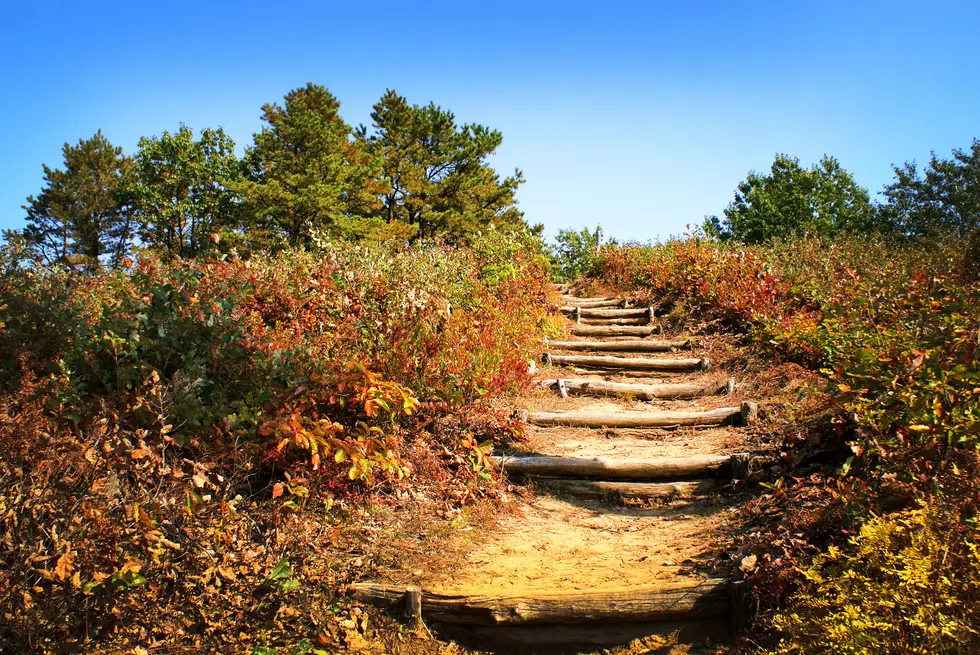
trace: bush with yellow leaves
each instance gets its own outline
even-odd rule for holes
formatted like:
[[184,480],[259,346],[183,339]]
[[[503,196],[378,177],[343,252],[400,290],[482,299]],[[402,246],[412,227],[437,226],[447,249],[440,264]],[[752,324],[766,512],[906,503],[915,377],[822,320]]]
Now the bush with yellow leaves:
[[936,504],[874,518],[864,524],[845,550],[832,546],[803,570],[802,587],[785,610],[773,617],[772,624],[785,635],[773,653],[781,655],[805,655],[831,653],[862,655],[893,653],[980,653],[980,566],[976,532]]

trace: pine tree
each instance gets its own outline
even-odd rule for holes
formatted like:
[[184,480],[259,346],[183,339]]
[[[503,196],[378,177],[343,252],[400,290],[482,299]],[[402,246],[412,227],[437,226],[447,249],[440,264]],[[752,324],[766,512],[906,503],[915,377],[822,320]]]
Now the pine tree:
[[364,222],[379,206],[378,197],[383,188],[380,182],[380,162],[377,152],[361,138],[356,138],[351,128],[339,115],[339,102],[325,87],[311,84],[286,94],[284,105],[268,104],[263,107],[263,119],[268,125],[255,135],[255,144],[247,154],[248,177],[241,187],[243,197],[255,214],[258,224],[266,229],[271,239],[283,238],[291,244],[306,243],[316,235],[341,236],[370,231],[370,221]]
[[67,143],[62,146],[64,169],[52,169],[44,165],[44,186],[37,198],[30,196],[25,207],[28,223],[24,233],[33,250],[46,265],[82,265],[86,270],[95,271],[104,264],[119,266],[131,248],[132,230],[132,214],[127,193],[133,170],[132,161],[106,139],[100,130],[91,138],[72,146]]
[[372,118],[375,132],[371,139],[381,149],[383,160],[383,178],[388,188],[382,197],[382,214],[388,223],[409,226],[421,237],[443,235],[453,238],[462,238],[488,226],[503,226],[524,229],[523,213],[516,208],[515,192],[523,180],[520,171],[502,180],[486,160],[502,142],[501,133],[481,125],[457,125],[453,114],[432,103],[426,106],[411,105],[393,90],[388,90],[374,108]]

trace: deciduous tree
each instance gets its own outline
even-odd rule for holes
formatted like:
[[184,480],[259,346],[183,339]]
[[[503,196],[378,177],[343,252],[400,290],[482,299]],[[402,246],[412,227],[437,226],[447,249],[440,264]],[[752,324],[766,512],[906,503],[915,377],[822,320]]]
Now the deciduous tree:
[[897,232],[910,236],[944,235],[967,236],[980,227],[980,141],[974,140],[969,150],[954,150],[951,159],[940,159],[933,153],[921,176],[914,162],[906,162],[903,166],[894,168],[895,181],[883,191],[889,202],[884,209]]
[[141,218],[140,235],[146,245],[160,249],[173,257],[195,256],[213,247],[212,237],[236,227],[238,204],[233,188],[241,178],[240,164],[234,153],[234,141],[221,130],[204,129],[196,141],[191,129],[183,125],[173,134],[164,131],[161,136],[141,139],[135,159],[138,176],[134,194]]
[[835,158],[826,156],[817,164],[808,169],[802,167],[797,158],[777,154],[768,176],[750,171],[746,180],[739,184],[733,201],[724,212],[724,220],[712,216],[706,220],[705,229],[710,234],[749,243],[759,243],[774,238],[784,238],[794,235],[832,236],[837,234],[870,232],[878,228],[878,214],[869,197],[867,190],[856,184],[851,174],[840,166]]

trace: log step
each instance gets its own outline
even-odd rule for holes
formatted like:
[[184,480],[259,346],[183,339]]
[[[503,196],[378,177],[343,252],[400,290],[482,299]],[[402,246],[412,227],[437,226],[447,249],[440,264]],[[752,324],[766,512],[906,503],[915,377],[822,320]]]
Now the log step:
[[564,388],[565,394],[586,395],[611,396],[647,401],[658,399],[685,399],[711,395],[731,393],[734,387],[734,378],[710,384],[704,385],[689,383],[667,384],[644,384],[622,383],[585,379],[555,379],[543,380],[538,383],[545,388]]
[[688,426],[692,427],[713,426],[730,424],[747,425],[753,423],[757,415],[757,404],[745,401],[741,407],[726,407],[705,411],[689,412],[683,411],[661,412],[603,413],[566,412],[530,412],[527,419],[531,424],[544,427],[561,426],[592,428],[660,428]]
[[564,306],[559,308],[559,311],[570,314],[576,314],[582,318],[649,318],[652,314],[652,310],[648,308],[620,309],[592,308],[585,308],[573,306]]
[[589,478],[603,480],[682,480],[696,478],[715,478],[730,475],[733,470],[733,455],[713,455],[676,458],[656,458],[643,460],[600,457],[594,458],[581,458],[534,455],[530,456],[492,456],[490,460],[501,467],[507,474],[519,476],[543,476],[573,478]]
[[[704,580],[692,580],[650,588],[641,588],[612,592],[575,593],[566,592],[544,593],[525,596],[499,596],[440,594],[425,590],[421,591],[421,610],[423,618],[452,624],[482,625],[580,624],[584,622],[600,622],[621,623],[701,619],[725,616],[731,611],[731,594],[728,581],[722,578],[709,578]],[[358,601],[390,609],[402,608],[407,593],[416,591],[411,587],[373,583],[357,583],[348,588],[348,594]]]
[[575,298],[566,296],[562,299],[568,305],[585,309],[625,307],[626,302],[624,299],[614,298]]
[[633,340],[611,341],[549,341],[545,344],[555,349],[584,351],[635,352],[667,352],[677,349],[690,349],[692,344],[690,340]]
[[629,336],[630,337],[646,337],[651,335],[660,333],[662,328],[658,325],[627,326],[589,325],[573,324],[569,327],[569,331],[576,336],[611,337]]
[[578,319],[577,323],[587,325],[616,326],[637,326],[648,325],[653,323],[648,316],[643,318],[582,318]]
[[599,481],[541,477],[534,480],[541,487],[564,493],[577,498],[592,500],[646,500],[671,501],[712,495],[719,486],[714,479],[671,482],[639,482]]
[[542,357],[543,363],[550,366],[575,366],[589,368],[599,368],[611,370],[618,369],[622,370],[668,372],[680,372],[707,371],[710,366],[709,358],[630,358],[610,356],[578,355],[564,355],[544,353]]

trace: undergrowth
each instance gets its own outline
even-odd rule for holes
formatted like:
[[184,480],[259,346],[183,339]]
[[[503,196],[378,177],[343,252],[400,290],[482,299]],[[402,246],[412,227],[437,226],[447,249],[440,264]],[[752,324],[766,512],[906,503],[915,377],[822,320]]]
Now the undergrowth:
[[495,409],[494,399],[525,384],[532,351],[550,320],[544,312],[548,273],[534,244],[519,236],[492,234],[467,247],[367,248],[343,244],[266,256],[165,262],[148,254],[125,271],[84,274],[24,267],[15,251],[4,251],[0,279],[0,564],[0,644],[12,652],[132,652],[141,649],[264,653],[325,652],[349,645],[363,619],[340,594],[345,583],[369,574],[389,524],[377,525],[370,516],[380,509],[418,527],[433,507],[454,510],[497,491],[482,463],[493,442],[521,438],[519,424]]
[[[694,236],[657,245],[612,245],[602,249],[581,285],[628,293],[641,303],[659,305],[670,321],[700,320],[699,329],[721,329],[747,334],[758,353],[772,359],[799,363],[824,376],[823,391],[835,397],[834,410],[821,417],[797,416],[808,432],[788,431],[785,446],[792,467],[772,488],[767,502],[786,510],[780,540],[770,539],[755,586],[761,597],[760,625],[775,653],[965,653],[980,650],[980,619],[976,612],[980,568],[976,516],[980,494],[978,451],[980,444],[980,289],[975,280],[975,255],[967,242],[898,244],[854,237],[830,242],[808,239],[757,246],[728,245]],[[816,443],[837,463],[829,475],[795,472],[794,467],[817,455]],[[829,439],[812,438],[821,431],[833,436]]]

